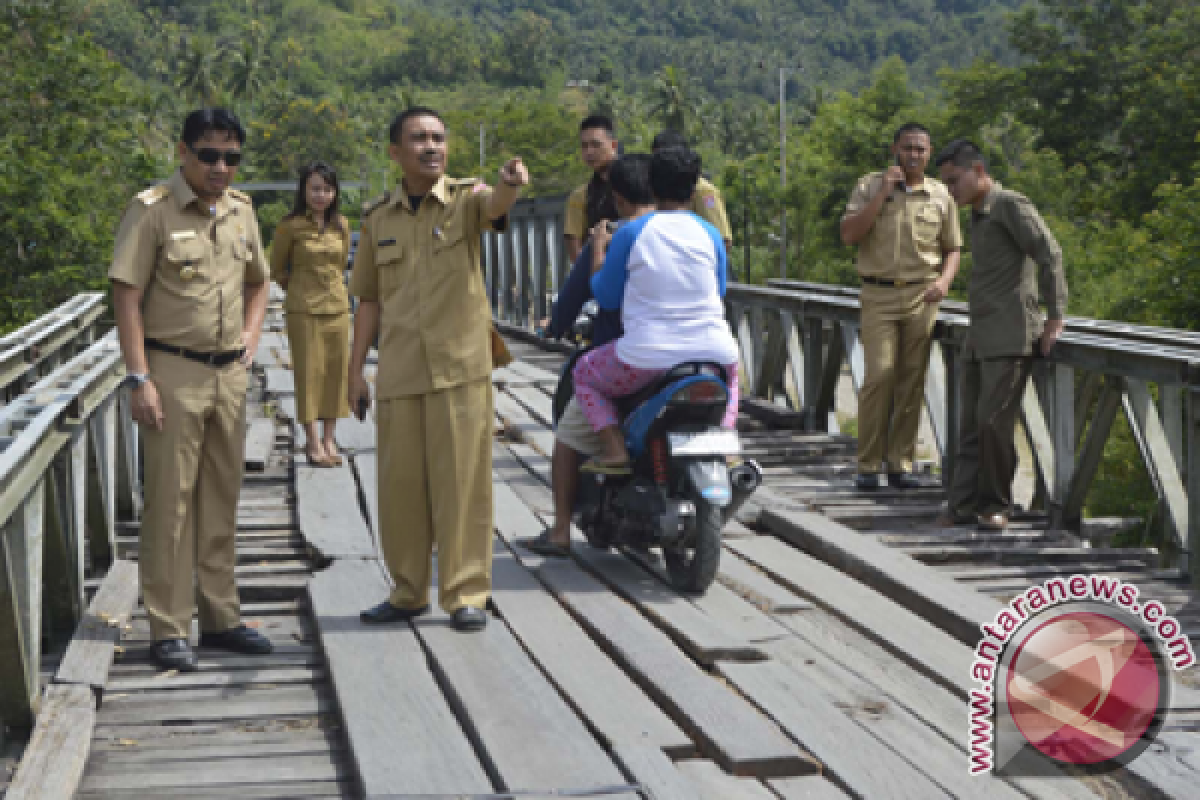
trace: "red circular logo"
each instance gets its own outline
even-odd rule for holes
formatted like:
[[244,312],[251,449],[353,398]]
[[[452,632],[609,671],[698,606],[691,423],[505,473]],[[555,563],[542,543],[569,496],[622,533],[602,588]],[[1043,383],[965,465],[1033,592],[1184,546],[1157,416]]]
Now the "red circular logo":
[[1011,717],[1028,742],[1047,757],[1069,764],[1091,765],[1117,758],[1137,744],[1155,720],[1162,691],[1159,667],[1150,649],[1135,630],[1119,620],[1100,613],[1080,611],[1057,616],[1037,626],[1019,645],[1010,664],[1005,687]]

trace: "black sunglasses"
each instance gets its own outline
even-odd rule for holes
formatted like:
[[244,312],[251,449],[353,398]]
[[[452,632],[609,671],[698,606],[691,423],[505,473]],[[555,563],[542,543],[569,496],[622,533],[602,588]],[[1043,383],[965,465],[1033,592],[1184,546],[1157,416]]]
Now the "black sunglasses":
[[189,147],[201,163],[211,166],[222,160],[229,167],[236,167],[240,164],[242,157],[241,151],[224,151],[213,148],[202,148],[198,150]]

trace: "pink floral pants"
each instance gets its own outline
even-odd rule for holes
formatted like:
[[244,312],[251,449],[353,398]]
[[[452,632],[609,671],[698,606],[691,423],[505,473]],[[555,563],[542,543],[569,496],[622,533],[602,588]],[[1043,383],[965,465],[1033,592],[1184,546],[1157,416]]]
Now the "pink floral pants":
[[[637,392],[668,371],[664,369],[642,369],[625,364],[617,358],[615,341],[588,352],[577,361],[573,371],[575,394],[584,415],[593,429],[599,431],[619,424],[619,419],[614,399]],[[722,420],[722,427],[735,428],[738,410],[738,363],[724,365],[729,379],[728,388],[729,400],[726,413]]]

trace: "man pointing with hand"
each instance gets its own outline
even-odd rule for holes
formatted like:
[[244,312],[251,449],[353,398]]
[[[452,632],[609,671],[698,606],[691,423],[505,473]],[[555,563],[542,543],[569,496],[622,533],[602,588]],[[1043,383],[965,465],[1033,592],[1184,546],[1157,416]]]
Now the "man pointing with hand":
[[395,586],[389,598],[360,614],[364,623],[383,624],[411,619],[429,610],[433,545],[438,545],[438,601],[459,631],[479,630],[487,624],[485,607],[490,595],[492,542],[492,462],[491,313],[480,265],[481,233],[505,228],[505,217],[530,175],[519,157],[501,167],[498,186],[446,178],[447,134],[442,118],[433,109],[414,107],[399,114],[389,129],[389,155],[403,170],[402,182],[366,209],[350,290],[361,301],[355,320],[348,390],[351,409],[365,409],[370,398],[363,372],[369,346],[379,332],[379,368],[376,386],[379,471],[378,476],[380,541]]

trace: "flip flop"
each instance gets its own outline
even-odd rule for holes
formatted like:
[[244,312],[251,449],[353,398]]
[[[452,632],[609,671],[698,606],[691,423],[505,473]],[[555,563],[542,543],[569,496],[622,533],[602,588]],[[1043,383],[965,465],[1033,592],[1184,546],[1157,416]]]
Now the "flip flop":
[[566,558],[570,556],[570,547],[557,544],[551,540],[548,529],[535,537],[518,540],[519,544],[533,553],[547,557],[560,558]]
[[618,476],[630,475],[632,472],[632,467],[629,462],[615,463],[608,463],[591,460],[581,466],[581,472],[585,472],[595,474]]

